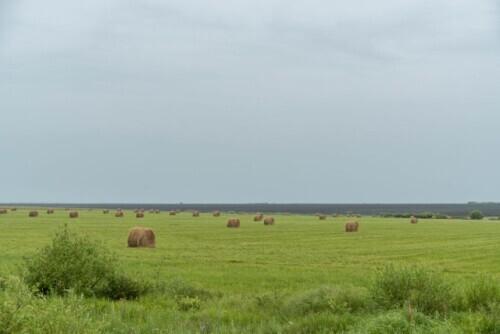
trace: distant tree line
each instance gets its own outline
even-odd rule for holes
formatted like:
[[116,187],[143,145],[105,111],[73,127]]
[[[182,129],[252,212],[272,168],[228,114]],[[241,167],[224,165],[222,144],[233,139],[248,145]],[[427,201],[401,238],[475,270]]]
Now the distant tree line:
[[421,213],[385,213],[381,215],[382,217],[393,218],[406,218],[415,217],[421,219],[448,219],[452,217],[443,214],[427,212],[423,212]]
[[[451,219],[451,216],[438,213],[424,212],[419,213],[384,213],[379,216],[390,218],[406,218],[415,217],[421,219]],[[469,213],[470,214],[466,217],[472,220],[481,220],[484,218],[484,214],[478,210],[474,210]]]

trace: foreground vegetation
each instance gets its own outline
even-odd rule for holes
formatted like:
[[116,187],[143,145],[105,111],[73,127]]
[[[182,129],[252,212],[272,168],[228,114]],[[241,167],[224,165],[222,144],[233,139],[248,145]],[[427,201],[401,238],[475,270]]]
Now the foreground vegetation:
[[[3,237],[0,249],[0,333],[337,333],[500,333],[500,262],[500,227],[496,221],[436,220],[421,220],[413,226],[407,219],[361,217],[359,233],[345,234],[343,224],[351,218],[338,217],[320,221],[314,216],[275,215],[276,226],[263,226],[262,222],[253,222],[252,215],[240,215],[240,229],[229,229],[224,226],[229,215],[192,217],[188,212],[174,216],[146,213],[145,219],[136,219],[132,212],[126,212],[124,218],[116,218],[111,214],[103,215],[101,211],[81,211],[78,219],[68,219],[68,212],[61,210],[50,216],[42,212],[38,218],[28,218],[26,209],[0,215]],[[136,225],[148,226],[155,230],[157,241],[156,249],[130,249],[126,247],[127,230]]]

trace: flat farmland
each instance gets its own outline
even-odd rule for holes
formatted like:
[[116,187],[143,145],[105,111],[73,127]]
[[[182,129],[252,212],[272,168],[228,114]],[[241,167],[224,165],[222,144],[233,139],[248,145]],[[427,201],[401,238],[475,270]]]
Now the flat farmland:
[[[145,218],[136,218],[134,211],[124,211],[124,218],[116,218],[112,209],[107,215],[100,210],[79,210],[79,217],[70,220],[68,211],[57,209],[54,214],[48,215],[45,209],[39,209],[39,217],[28,217],[29,209],[20,209],[0,215],[2,238],[0,245],[0,273],[5,276],[22,274],[23,258],[32,256],[37,250],[49,244],[54,235],[67,224],[69,230],[102,243],[115,254],[121,270],[138,279],[165,282],[181,281],[185,284],[210,292],[217,296],[202,301],[189,311],[180,311],[173,298],[153,293],[133,301],[117,302],[86,298],[84,304],[90,303],[90,313],[97,317],[104,317],[107,324],[120,333],[119,323],[123,325],[122,332],[147,332],[154,330],[161,332],[200,332],[203,321],[210,323],[210,332],[308,332],[306,327],[295,328],[296,321],[284,320],[280,313],[261,315],[253,310],[260,297],[275,294],[284,303],[295,295],[329,286],[354,286],[361,289],[369,289],[377,271],[390,264],[398,266],[413,266],[437,270],[447,281],[466,282],[483,273],[496,280],[500,274],[500,222],[491,220],[420,219],[418,224],[410,224],[409,219],[370,217],[328,216],[326,220],[310,215],[272,214],[277,224],[270,226],[253,220],[254,214],[233,214],[223,213],[218,218],[207,212],[201,212],[200,217],[193,217],[189,211],[173,215],[163,212],[158,214],[145,211]],[[156,235],[156,248],[127,248],[127,233],[134,226],[151,227]],[[112,307],[139,308],[151,318],[136,324],[134,317],[112,314]],[[345,233],[343,224],[355,220],[361,224],[357,233]],[[226,228],[226,222],[231,217],[238,217],[241,222],[241,228]],[[333,327],[325,326],[309,332],[327,331]],[[100,314],[93,308],[96,304],[105,310]],[[299,315],[298,319],[310,317],[308,313]]]

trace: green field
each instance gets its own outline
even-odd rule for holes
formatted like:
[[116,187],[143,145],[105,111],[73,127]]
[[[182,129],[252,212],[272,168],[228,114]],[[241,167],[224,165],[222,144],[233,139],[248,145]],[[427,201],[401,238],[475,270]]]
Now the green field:
[[[320,220],[314,216],[274,214],[277,223],[273,226],[264,226],[262,222],[254,222],[251,214],[224,214],[215,218],[209,213],[201,213],[201,217],[193,217],[187,212],[171,216],[164,212],[157,214],[146,212],[144,219],[137,219],[132,211],[125,211],[125,218],[115,218],[113,212],[104,215],[101,210],[79,210],[80,218],[68,219],[68,212],[60,209],[50,216],[41,209],[39,217],[29,219],[27,209],[20,209],[0,215],[2,238],[0,245],[0,275],[19,275],[23,259],[49,243],[54,234],[66,223],[71,230],[101,241],[116,254],[123,271],[138,279],[166,282],[178,282],[212,293],[210,298],[202,299],[196,308],[182,311],[173,296],[160,292],[152,292],[134,301],[112,301],[90,298],[79,300],[86,309],[78,311],[78,317],[73,314],[69,305],[63,306],[74,318],[72,332],[161,333],[228,333],[262,333],[375,332],[360,326],[360,322],[377,322],[383,310],[350,312],[340,315],[330,310],[298,314],[279,310],[306,293],[325,287],[355,287],[364,291],[370,287],[376,271],[388,264],[423,267],[438,270],[445,279],[457,285],[474,280],[481,272],[496,280],[500,274],[500,221],[441,220],[421,220],[415,225],[410,224],[408,219],[365,217],[358,218],[336,217]],[[464,323],[478,322],[482,312],[457,312],[456,319],[436,315],[428,316],[436,332],[467,332]],[[134,226],[152,227],[156,235],[156,249],[127,249],[127,231]],[[344,223],[353,219],[360,221],[359,233],[344,233]],[[234,216],[241,219],[241,227],[237,229],[225,228],[227,219]],[[93,325],[77,326],[82,313]],[[48,304],[71,303],[54,297],[43,302]],[[55,324],[51,331],[66,331],[62,325]],[[347,324],[337,330],[334,322]],[[417,333],[419,325],[415,324],[413,330]],[[381,333],[390,331],[382,328]]]

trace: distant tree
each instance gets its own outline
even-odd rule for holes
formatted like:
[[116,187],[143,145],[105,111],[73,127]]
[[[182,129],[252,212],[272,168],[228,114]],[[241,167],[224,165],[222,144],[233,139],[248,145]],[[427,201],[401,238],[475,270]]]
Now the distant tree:
[[484,216],[481,211],[477,210],[475,210],[471,212],[469,216],[471,218],[469,219],[476,220],[480,220],[484,218]]

